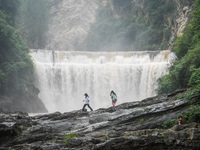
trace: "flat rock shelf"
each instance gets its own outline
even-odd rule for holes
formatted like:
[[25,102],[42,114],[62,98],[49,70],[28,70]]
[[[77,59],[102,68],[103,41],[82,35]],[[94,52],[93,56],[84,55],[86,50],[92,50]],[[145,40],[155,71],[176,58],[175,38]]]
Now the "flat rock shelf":
[[115,107],[103,108],[90,112],[83,112],[80,110],[63,113],[58,112],[33,116],[29,116],[28,114],[20,112],[8,114],[0,114],[0,150],[9,150],[7,149],[24,150],[30,149],[39,150],[54,150],[58,149],[65,150],[110,150],[135,149],[139,150],[156,149],[181,149],[188,150],[199,149],[200,145],[199,141],[200,137],[200,124],[196,123],[187,124],[179,126],[175,126],[168,130],[158,129],[165,120],[172,118],[177,118],[177,114],[184,113],[188,108],[188,99],[180,99],[176,100],[176,95],[185,91],[177,91],[169,95],[162,95],[146,99],[142,101],[125,103],[119,105]]

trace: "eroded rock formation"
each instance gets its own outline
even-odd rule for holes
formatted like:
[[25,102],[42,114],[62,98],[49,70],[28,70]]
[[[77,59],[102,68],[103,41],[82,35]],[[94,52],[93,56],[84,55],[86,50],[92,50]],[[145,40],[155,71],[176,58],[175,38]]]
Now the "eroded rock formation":
[[76,50],[76,46],[83,42],[87,35],[90,29],[91,24],[95,22],[96,8],[97,10],[98,6],[97,0],[91,0],[93,1],[85,0],[78,0],[80,1],[74,0],[51,0],[52,5],[51,10],[51,15],[52,17],[51,22],[49,25],[49,30],[46,37],[47,37],[46,42],[47,40],[46,48],[44,49],[65,50],[67,51]]
[[38,97],[39,89],[32,85],[28,85],[30,86],[27,86],[27,93],[23,95],[10,96],[0,95],[0,113],[16,112],[17,111],[32,113],[47,113],[48,111],[41,99]]
[[[118,18],[120,17],[115,11],[111,0],[107,0],[99,1],[95,0],[91,1],[87,0],[78,0],[80,1],[72,0],[68,1],[64,0],[51,0],[51,7],[50,11],[51,21],[49,24],[49,30],[46,35],[46,42],[45,49],[52,49],[57,50],[72,51],[76,50],[80,48],[80,46],[84,45],[85,40],[89,33],[92,25],[96,22],[96,14],[98,8],[104,6],[109,5],[113,11],[114,16]],[[173,0],[169,1],[176,7],[175,11],[171,14],[165,16],[165,20],[164,29],[168,29],[171,34],[169,42],[169,49],[171,44],[176,36],[182,35],[183,29],[187,26],[189,19],[190,14],[193,9],[193,4],[194,0],[182,0],[181,2],[178,0]],[[134,10],[139,8],[142,10],[144,9],[143,2],[139,2],[136,0],[132,0],[132,6]],[[133,13],[132,16],[137,17],[142,15],[149,16],[142,11],[137,12],[139,13]],[[124,9],[126,8],[121,8]]]
[[[107,109],[102,108],[91,112],[82,112],[81,110],[60,114],[62,113],[57,112],[50,114],[40,115],[31,117],[23,113],[0,114],[0,149],[5,150],[9,148],[24,150],[26,149],[49,150],[61,149],[66,150],[70,149],[73,150],[87,149],[102,150],[106,150],[136,149],[142,150],[151,149],[196,149],[200,148],[199,140],[200,138],[200,124],[194,123],[176,126],[168,130],[158,129],[165,120],[171,118],[176,118],[179,113],[184,113],[187,109],[188,100],[182,99],[176,100],[174,95],[178,94],[177,93],[170,95],[164,95],[151,98],[138,102],[126,103],[116,106],[115,108],[111,107]],[[72,136],[67,136],[71,134]]]

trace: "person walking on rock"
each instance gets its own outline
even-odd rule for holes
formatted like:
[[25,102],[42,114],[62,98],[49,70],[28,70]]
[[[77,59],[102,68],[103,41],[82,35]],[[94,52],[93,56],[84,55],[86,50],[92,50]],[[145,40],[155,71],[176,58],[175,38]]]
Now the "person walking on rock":
[[83,103],[85,101],[85,103],[82,109],[82,111],[84,111],[86,106],[88,106],[92,112],[93,110],[90,106],[90,99],[88,94],[86,93],[83,95],[85,96],[85,100],[83,100]]
[[111,91],[110,95],[112,100],[112,102],[113,108],[116,104],[117,100],[117,96],[114,91]]

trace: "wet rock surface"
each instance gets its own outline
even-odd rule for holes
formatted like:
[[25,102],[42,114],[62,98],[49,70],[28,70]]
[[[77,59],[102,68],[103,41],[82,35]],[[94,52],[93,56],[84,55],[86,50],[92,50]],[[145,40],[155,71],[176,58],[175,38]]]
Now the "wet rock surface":
[[10,114],[0,114],[0,150],[14,149],[19,150],[35,149],[36,150],[53,150],[57,149],[66,150],[88,150],[92,149],[97,150],[107,150],[136,149],[142,150],[151,149],[200,149],[200,124],[194,123],[176,126],[168,130],[158,129],[165,120],[172,118],[176,118],[178,114],[187,111],[189,101],[185,99],[175,100],[175,95],[184,91],[180,91],[170,95],[163,95],[146,99],[142,101],[138,102],[125,103],[117,106],[115,108],[111,107],[106,109],[104,108],[99,109],[92,112],[83,112],[80,110],[63,113],[56,112],[51,114],[33,116],[29,116],[28,114],[19,112]]

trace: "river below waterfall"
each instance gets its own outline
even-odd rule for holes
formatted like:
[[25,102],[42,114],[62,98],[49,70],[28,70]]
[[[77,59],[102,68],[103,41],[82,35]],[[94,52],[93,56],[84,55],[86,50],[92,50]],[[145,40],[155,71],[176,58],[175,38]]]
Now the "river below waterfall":
[[171,62],[176,57],[169,50],[163,51],[116,52],[93,52],[63,51],[41,50],[31,50],[30,54],[33,60],[35,69],[35,81],[36,87],[38,87],[40,91],[39,96],[47,108],[49,112],[53,112],[57,111],[64,112],[81,109],[83,105],[84,93],[88,93],[91,100],[91,107],[94,109],[111,107],[110,91],[114,90],[118,97],[117,105],[126,102],[142,100],[142,99],[156,95],[155,89],[157,88],[157,79],[167,73]]

